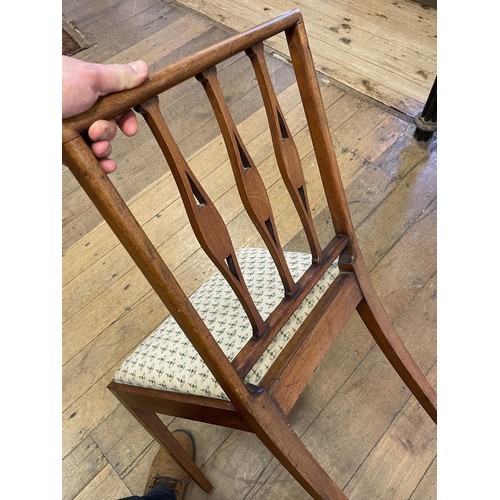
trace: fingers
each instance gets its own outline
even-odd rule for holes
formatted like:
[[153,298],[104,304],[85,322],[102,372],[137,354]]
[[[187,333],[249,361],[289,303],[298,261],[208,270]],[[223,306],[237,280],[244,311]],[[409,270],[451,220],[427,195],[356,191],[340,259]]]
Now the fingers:
[[130,137],[134,136],[137,132],[139,127],[135,113],[131,109],[129,112],[116,119],[118,126],[126,136]]
[[115,120],[98,120],[91,125],[88,131],[88,136],[93,143],[91,146],[92,151],[98,160],[104,171],[109,174],[115,171],[117,167],[115,162],[109,158],[112,152],[112,146],[110,142],[116,137],[118,126],[125,135],[130,137],[136,134],[138,130],[138,123],[134,113],[132,110]]
[[148,65],[143,61],[136,61],[131,63],[125,64],[96,65],[97,74],[94,84],[94,88],[99,95],[106,95],[112,92],[133,88],[144,82],[148,75]]
[[89,127],[88,135],[93,144],[91,145],[91,149],[104,171],[108,174],[114,172],[116,169],[116,163],[111,159],[109,157],[112,151],[112,147],[110,143],[116,136],[117,130],[117,123],[113,120],[98,120]]
[[91,140],[95,142],[98,141],[109,141],[113,140],[116,136],[117,130],[117,123],[113,120],[98,120],[91,125],[88,130],[88,135]]
[[115,92],[136,87],[145,81],[148,75],[148,65],[143,61],[137,61],[126,64],[105,64],[91,63],[70,57],[62,56],[62,117],[67,118],[86,111],[96,102],[99,97]]
[[[63,119],[73,116],[89,109],[99,97],[110,93],[133,88],[144,82],[148,75],[148,65],[143,61],[137,61],[126,64],[95,64],[68,57],[63,56],[62,60],[63,90],[63,108],[62,113]],[[112,149],[110,142],[115,138],[118,126],[126,136],[132,136],[136,134],[138,129],[138,122],[132,110],[113,120],[99,120],[92,124],[88,131],[88,137],[93,142],[91,149],[106,173],[112,173],[116,168],[116,163],[109,158]]]
[[110,143],[107,141],[97,141],[99,142],[94,142],[91,146],[92,151],[96,157],[97,159],[107,158],[111,155],[112,151],[112,147]]
[[117,166],[113,159],[107,158],[103,158],[105,159],[99,159],[98,161],[101,167],[107,175],[108,174],[112,173],[116,170]]

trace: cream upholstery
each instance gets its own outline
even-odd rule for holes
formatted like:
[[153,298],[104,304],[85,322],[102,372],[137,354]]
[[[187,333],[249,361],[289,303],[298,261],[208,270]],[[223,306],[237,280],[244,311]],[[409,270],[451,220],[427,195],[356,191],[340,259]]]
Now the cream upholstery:
[[[130,385],[224,399],[228,399],[215,379],[173,318],[169,316],[152,334],[147,337],[125,361],[115,374],[114,381]],[[190,299],[230,361],[234,358],[252,335],[251,325],[234,293],[219,272],[194,292]],[[238,252],[237,257],[249,290],[262,317],[266,318],[283,298],[283,287],[275,266],[267,250],[250,248]],[[257,385],[282,349],[338,274],[338,265],[335,261],[307,296],[246,377],[246,381]],[[298,280],[311,264],[310,254],[286,252],[285,256],[294,280]]]

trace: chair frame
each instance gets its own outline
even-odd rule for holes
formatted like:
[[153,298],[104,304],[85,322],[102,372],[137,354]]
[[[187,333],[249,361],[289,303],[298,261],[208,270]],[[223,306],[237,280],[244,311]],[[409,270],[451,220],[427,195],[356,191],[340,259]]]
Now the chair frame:
[[[157,441],[161,444],[206,492],[212,491],[212,484],[184,451],[157,415],[164,414],[225,426],[254,433],[314,499],[346,499],[340,487],[331,479],[287,423],[286,417],[306,386],[316,368],[352,313],[356,310],[382,351],[431,418],[437,422],[436,393],[399,338],[374,289],[359,247],[352,224],[300,10],[293,10],[245,32],[234,36],[175,63],[153,75],[139,87],[101,98],[89,111],[63,121],[63,160],[121,242],[198,352],[228,397],[228,401],[143,388],[112,382],[107,387]],[[163,260],[92,153],[85,139],[88,128],[96,119],[110,119],[132,108],[142,113],[166,157],[178,187],[194,231],[201,245],[236,293],[253,327],[253,338],[230,363]],[[157,95],[194,76],[202,83],[212,105],[226,145],[242,202],[276,263],[285,291],[285,298],[267,319],[260,317],[244,283],[229,236],[220,216],[183,158],[161,115]],[[243,50],[250,57],[261,89],[279,169],[304,228],[311,251],[312,264],[296,284],[291,278],[275,228],[269,203],[254,204],[253,199],[266,199],[264,186],[231,118],[218,84],[215,66]],[[265,64],[263,42],[281,32],[285,33],[329,209],[336,235],[324,248],[320,247],[308,206],[307,195],[297,152],[272,87]],[[340,273],[278,357],[257,387],[244,382],[245,376],[296,308],[332,262],[338,258]]]

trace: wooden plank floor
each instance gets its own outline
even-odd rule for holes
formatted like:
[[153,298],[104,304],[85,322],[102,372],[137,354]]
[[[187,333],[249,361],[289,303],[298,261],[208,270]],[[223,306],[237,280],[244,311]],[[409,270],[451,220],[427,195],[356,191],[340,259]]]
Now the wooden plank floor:
[[[63,499],[116,499],[131,493],[140,494],[157,445],[105,388],[118,364],[165,316],[164,308],[70,175],[63,167],[63,415]],[[420,366],[436,384],[436,138],[426,145],[414,141],[411,121],[374,101],[331,81],[321,81],[321,88],[352,215],[371,275],[384,305]],[[436,497],[436,434],[434,425],[407,391],[357,318],[350,321],[316,373],[308,389],[292,411],[290,423],[350,498],[432,499]],[[63,14],[94,44],[76,57],[101,62],[132,60],[140,56],[157,69],[193,50],[228,36],[232,31],[171,1],[90,0],[84,7],[76,0],[63,0]],[[134,139],[117,138],[113,146],[120,168],[111,177],[179,279],[190,290],[199,286],[192,269],[208,274],[210,267],[197,250],[169,173],[144,127]],[[198,443],[198,462],[216,487],[210,499],[303,499],[307,496],[253,435],[167,417],[170,426],[191,428]],[[194,81],[163,97],[162,108],[185,155],[222,213],[238,246],[256,243],[247,219],[236,210],[237,193],[228,183],[228,165],[211,111],[204,101],[202,87]],[[219,67],[224,90],[244,141],[271,189],[273,203],[281,200],[282,189],[272,165],[263,110],[247,59],[237,56]],[[285,116],[297,139],[311,195],[318,180],[291,69],[282,59],[268,55],[268,62]],[[276,215],[281,238],[294,250],[304,249],[304,240],[286,211]],[[324,237],[332,230],[323,199],[312,199],[316,221]],[[197,486],[189,485],[187,499],[207,498]]]
[[[437,70],[437,28],[436,9],[412,0],[337,0],[333,2],[328,0],[256,0],[249,2],[242,0],[179,0],[180,3],[204,14],[208,17],[238,31],[250,25],[261,23],[285,11],[300,8],[307,22],[307,29],[311,48],[315,56],[316,67],[319,72],[412,117],[421,111],[433,83]],[[280,53],[286,52],[286,43],[280,39],[272,40],[268,45]]]

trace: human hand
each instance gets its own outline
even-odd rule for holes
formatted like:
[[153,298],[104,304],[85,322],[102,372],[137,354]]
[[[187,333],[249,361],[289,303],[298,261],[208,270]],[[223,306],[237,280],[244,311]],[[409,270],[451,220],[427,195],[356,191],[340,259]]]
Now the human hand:
[[[127,64],[103,64],[91,63],[62,55],[62,119],[67,118],[83,112],[92,107],[99,97],[118,91],[133,88],[144,82],[148,75],[148,65],[143,61],[137,61]],[[105,172],[110,173],[116,170],[116,163],[109,157],[112,150],[110,142],[115,138],[118,127],[128,137],[135,135],[138,129],[138,124],[134,111],[130,111],[111,120],[98,120],[89,127],[88,136],[92,142],[91,149]]]

